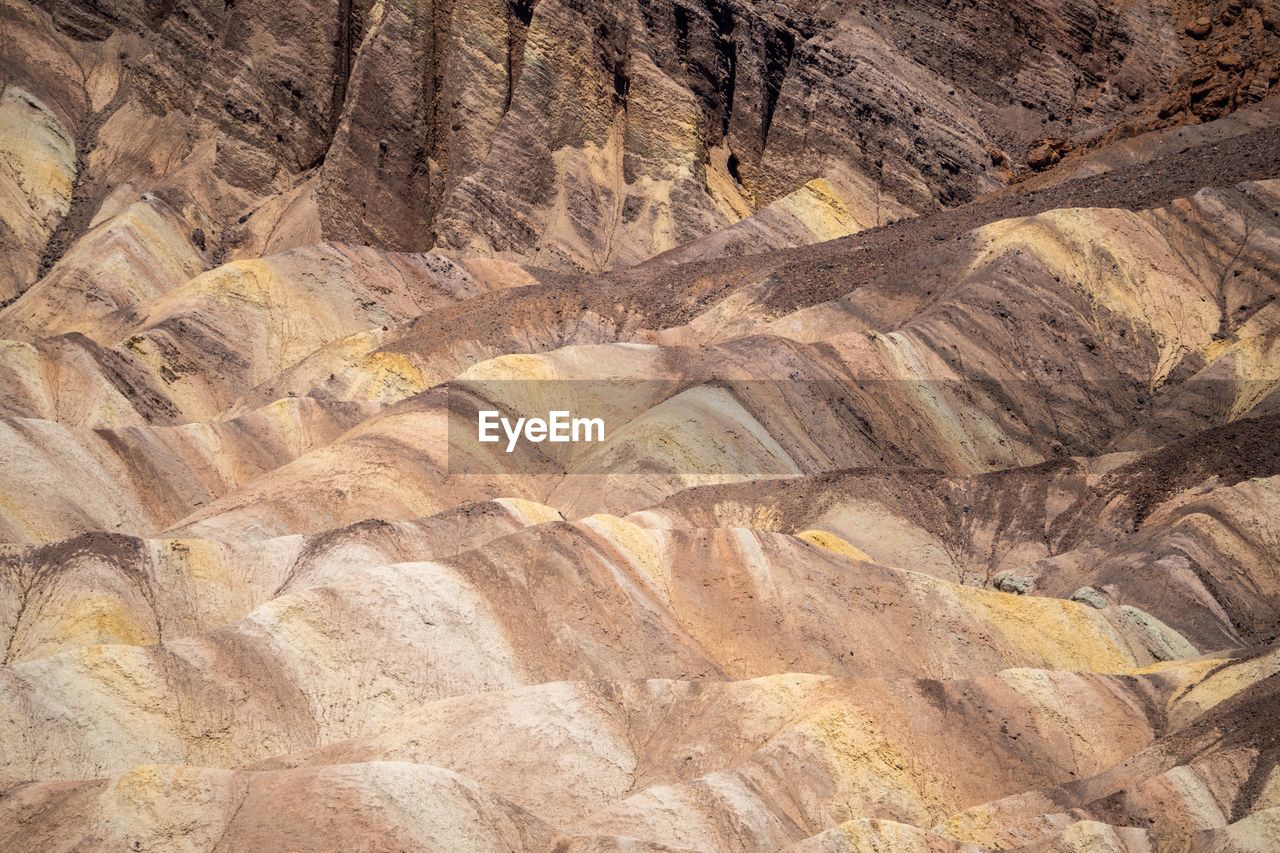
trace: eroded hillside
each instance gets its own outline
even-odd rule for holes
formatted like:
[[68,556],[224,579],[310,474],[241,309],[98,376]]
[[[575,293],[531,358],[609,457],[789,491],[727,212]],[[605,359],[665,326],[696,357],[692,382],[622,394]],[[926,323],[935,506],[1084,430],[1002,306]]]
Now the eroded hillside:
[[[1271,851],[1280,846],[1280,105],[1280,8],[1271,0],[1058,3],[468,0],[449,2],[0,2],[0,848],[18,850],[324,850]],[[535,416],[552,403],[609,418],[599,444],[490,453],[475,437],[478,408]]]

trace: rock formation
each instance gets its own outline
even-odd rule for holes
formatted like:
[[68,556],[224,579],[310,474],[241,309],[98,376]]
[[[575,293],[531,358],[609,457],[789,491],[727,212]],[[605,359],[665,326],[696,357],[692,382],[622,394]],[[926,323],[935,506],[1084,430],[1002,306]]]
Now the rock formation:
[[[0,850],[327,850],[1268,851],[1280,848],[1280,7],[1272,0],[813,2],[809,0],[490,0],[342,2],[0,0]],[[489,453],[474,435],[478,408],[534,417],[554,404],[609,420],[602,442]]]

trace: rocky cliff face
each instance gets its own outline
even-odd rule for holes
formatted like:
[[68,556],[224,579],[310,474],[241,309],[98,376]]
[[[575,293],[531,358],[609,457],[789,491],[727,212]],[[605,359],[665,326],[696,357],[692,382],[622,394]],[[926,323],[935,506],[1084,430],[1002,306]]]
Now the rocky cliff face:
[[28,256],[7,287],[11,295],[44,272],[96,221],[148,191],[182,211],[211,262],[335,239],[403,251],[442,247],[528,260],[543,267],[594,270],[625,267],[781,204],[795,208],[801,226],[785,242],[814,242],[901,217],[969,201],[1025,165],[1041,169],[1069,149],[1152,125],[1210,119],[1262,98],[1277,81],[1276,14],[1264,4],[1031,4],[971,3],[879,4],[630,2],[617,7],[543,0],[501,2],[281,4],[269,3],[47,4],[37,9],[15,0],[5,5],[9,124],[44,137],[21,156],[40,159],[25,187],[32,212],[10,226],[16,257]]
[[[1027,3],[482,0],[309,3],[0,1],[0,848],[18,850],[328,850],[1267,851],[1280,847],[1280,570],[1280,10],[1270,0]],[[586,448],[485,455],[469,419],[482,404],[516,415],[543,414],[548,402],[609,415],[607,439]]]

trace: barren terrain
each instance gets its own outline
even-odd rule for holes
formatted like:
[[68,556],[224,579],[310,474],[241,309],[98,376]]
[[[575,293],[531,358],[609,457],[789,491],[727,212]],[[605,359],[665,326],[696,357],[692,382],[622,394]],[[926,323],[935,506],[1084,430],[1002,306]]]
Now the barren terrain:
[[[101,0],[0,0],[0,849],[17,851],[714,850],[1187,853],[1280,850],[1280,5],[1274,0],[876,0],[375,0]],[[502,454],[468,441],[481,403],[517,415],[544,414],[547,401],[611,418],[602,444]]]

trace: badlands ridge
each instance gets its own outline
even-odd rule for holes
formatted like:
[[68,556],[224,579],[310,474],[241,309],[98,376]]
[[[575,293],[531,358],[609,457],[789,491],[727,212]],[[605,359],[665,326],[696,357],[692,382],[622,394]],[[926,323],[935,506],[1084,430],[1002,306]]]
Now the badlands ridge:
[[[1103,851],[1154,853],[1280,850],[1280,95],[1280,8],[1274,0],[819,2],[815,0],[340,0],[0,1],[0,849],[20,851],[496,850]],[[477,402],[516,416],[545,414],[549,398],[618,424],[599,445],[488,455],[464,440]]]

